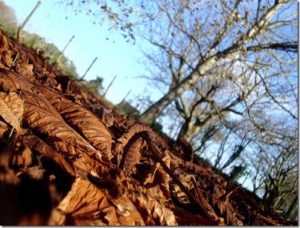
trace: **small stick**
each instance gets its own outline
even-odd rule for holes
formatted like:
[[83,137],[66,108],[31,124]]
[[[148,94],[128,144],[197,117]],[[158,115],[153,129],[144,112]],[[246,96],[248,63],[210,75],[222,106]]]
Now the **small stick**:
[[106,94],[112,85],[117,76],[116,74],[112,80],[103,94],[103,96],[104,98]]
[[65,46],[62,51],[59,55],[57,59],[57,63],[60,58],[64,53],[67,48],[75,37],[75,35],[73,35]]
[[13,61],[13,66],[14,66],[19,56],[19,52],[18,51]]
[[20,107],[18,115],[17,114],[13,122],[11,131],[10,132],[8,138],[9,139],[11,138],[16,125],[20,114],[22,114],[24,110],[24,101],[23,101]]
[[199,191],[200,191],[198,187],[194,176],[191,177],[193,178],[191,178],[196,192],[197,194],[198,199],[202,198],[201,197],[201,195]]
[[125,96],[119,104],[120,105],[124,103],[126,99],[129,95],[131,92],[131,90],[129,90]]
[[26,18],[24,21],[19,27],[17,31],[16,39],[18,43],[20,34],[21,31],[25,26],[34,13],[40,5],[41,3],[41,1],[39,0],[28,16]]
[[86,71],[80,79],[80,81],[82,81],[88,72],[91,68],[98,58],[97,56],[92,62],[89,67],[88,67]]

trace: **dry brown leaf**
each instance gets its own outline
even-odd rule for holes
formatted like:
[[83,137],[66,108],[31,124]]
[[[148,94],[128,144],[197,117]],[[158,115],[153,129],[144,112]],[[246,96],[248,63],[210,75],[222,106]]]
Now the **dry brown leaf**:
[[177,221],[179,226],[200,226],[198,225],[204,226],[208,226],[225,225],[224,221],[221,218],[221,221],[217,223],[211,220],[206,217],[201,216],[200,214],[196,214],[183,209],[179,207],[175,207],[173,210],[174,213],[176,217],[176,221]]
[[[69,216],[73,218],[73,219],[86,217],[87,219],[93,215],[99,219],[101,219],[104,224],[109,225],[121,225],[117,219],[117,214],[115,209],[109,201],[105,193],[93,185],[88,181],[78,178],[74,182],[69,193],[67,195],[60,203],[56,210],[60,211],[64,214]],[[61,213],[56,212],[51,215],[54,216],[60,216],[59,220],[55,218],[50,218],[51,221],[61,221]],[[52,224],[55,225],[60,225],[58,224]]]
[[98,150],[105,156],[111,157],[111,152],[112,136],[101,121],[93,114],[84,108],[63,97],[53,90],[42,86],[38,86],[38,88],[65,120],[67,122],[72,126],[76,128],[85,138],[89,142]]
[[225,203],[226,205],[226,224],[233,225],[237,225],[233,222],[235,222],[235,212],[232,206],[227,199]]
[[120,225],[131,226],[141,226],[145,225],[143,219],[137,209],[128,197],[124,194],[120,196],[119,196],[115,199],[111,199],[112,202],[116,209],[118,220],[120,224]]
[[93,110],[93,114],[94,112],[101,120],[105,125],[106,127],[110,127],[113,126],[114,120],[114,116],[111,110],[107,109],[103,106],[101,106],[98,104],[91,104],[90,103],[89,108]]
[[[9,165],[10,163],[10,156],[13,151],[12,148],[8,147],[0,147],[0,183],[8,184],[12,184],[14,185],[18,183],[19,182],[19,178],[16,175],[14,171],[14,170],[11,169]],[[0,190],[1,192],[1,188]],[[3,186],[4,188],[4,185]]]
[[9,128],[8,124],[2,121],[0,121],[0,137],[3,138],[4,138],[4,136],[8,131],[10,127]]
[[9,50],[6,50],[2,52],[1,55],[1,60],[4,64],[5,65],[8,67],[14,66],[13,65],[13,57],[12,59],[13,52]]
[[128,197],[135,206],[143,219],[145,225],[177,225],[176,220],[171,208],[173,204],[169,202],[164,196],[162,192],[159,187],[160,186],[155,186],[151,188],[146,188],[140,185],[139,182],[134,181],[134,179],[126,177],[121,175],[122,176],[117,176],[116,182],[121,193],[128,196]]
[[3,64],[2,63],[2,67],[4,65],[8,67],[10,67],[14,64],[13,63],[12,57],[13,53],[9,48],[9,39],[1,34],[0,35],[0,59]]
[[182,190],[178,185],[174,184],[172,184],[170,189],[172,193],[173,196],[177,198],[178,201],[182,204],[190,204],[190,201],[188,197]]
[[153,186],[157,171],[160,166],[160,164],[151,160],[151,159],[148,158],[144,159],[146,158],[142,159],[142,165],[137,169],[138,173],[140,173],[142,174],[144,178],[142,178],[140,177],[139,179],[143,180],[143,186],[149,187],[147,186]]
[[158,202],[157,200],[150,196],[142,193],[137,192],[136,191],[134,195],[130,197],[137,208],[140,212],[143,218],[146,225],[165,225],[172,226],[177,225],[177,223],[174,215],[171,209],[167,208],[162,202]]
[[[159,186],[160,189],[163,193],[166,198],[169,199],[171,195],[169,184],[170,184],[171,179],[170,175],[166,172],[159,162],[155,161],[156,162],[152,165],[151,166],[149,172],[147,176],[143,182],[144,186]],[[167,153],[162,159],[162,160],[170,169],[170,157]]]
[[226,207],[226,224],[233,225],[239,225],[237,226],[243,225],[243,222],[237,218],[236,213],[236,212],[233,207],[231,203],[230,204],[229,196],[232,194],[228,194],[226,197],[225,203]]
[[212,195],[211,194],[212,200],[212,204],[215,209],[220,212],[220,215],[224,215],[226,211],[226,206],[225,197],[224,197],[226,192],[226,188],[220,189],[219,185],[217,184],[215,184],[214,187]]
[[210,204],[209,203],[207,196],[207,194],[199,189],[197,192],[198,195],[197,200],[198,205],[200,206],[203,212],[205,212],[207,217],[211,220],[217,223],[221,221],[219,217],[220,216],[217,216],[214,210]]
[[8,68],[1,62],[2,60],[1,55],[0,57],[0,69],[3,69],[8,70]]
[[40,180],[44,178],[45,176],[45,172],[46,170],[38,166],[32,166],[34,167],[30,167],[26,169],[24,169],[24,173],[25,171],[26,173],[31,179]]
[[123,156],[122,161],[121,159],[120,167],[124,172],[127,176],[128,175],[134,166],[140,161],[141,153],[141,149],[143,145],[144,139],[143,141],[142,137],[139,137],[135,139],[133,138],[128,142],[124,149]]
[[2,50],[7,50],[9,45],[8,38],[2,34],[1,30],[0,33],[0,52],[4,51]]
[[209,177],[210,181],[218,180],[216,179],[218,178],[225,180],[214,173],[210,167],[206,167],[202,165],[193,163],[194,162],[186,161],[180,158],[172,153],[170,153],[171,159],[171,166],[175,168],[179,168],[188,172],[191,172],[197,175],[204,177]]
[[213,195],[212,196],[212,204],[215,209],[217,209],[220,213],[220,215],[223,215],[226,211],[226,207],[225,202],[224,202]]
[[19,63],[15,65],[16,72],[22,75],[22,77],[30,82],[36,82],[36,80],[33,73],[33,68],[34,68],[33,64],[21,63]]
[[21,98],[15,93],[11,92],[8,94],[1,92],[0,93],[0,116],[12,127],[19,133],[22,131],[21,124],[22,119],[24,110],[23,102]]
[[51,214],[48,220],[47,225],[50,226],[60,226],[64,225],[66,220],[66,216],[64,212],[56,208],[51,211]]
[[21,151],[14,153],[13,157],[12,158],[12,164],[15,166],[22,166],[26,167],[32,164],[32,162],[33,162],[31,149],[29,147],[25,146],[26,147],[23,147]]
[[13,92],[9,92],[5,98],[6,103],[9,104],[9,105],[12,110],[18,117],[19,122],[21,123],[23,117],[22,117],[24,110],[24,103],[20,96],[17,93]]
[[109,167],[102,164],[99,161],[92,158],[86,154],[84,153],[81,154],[80,153],[73,163],[73,166],[76,172],[76,174],[84,178],[86,178],[88,174],[91,174],[92,176],[104,178],[109,178]]
[[24,64],[20,67],[22,67],[22,75],[32,75],[33,73],[33,64]]
[[75,155],[81,152],[89,154],[91,156],[95,156],[98,152],[75,131],[71,127],[66,124],[57,112],[49,102],[41,95],[36,94],[31,92],[22,91],[21,96],[24,100],[24,117],[25,121],[30,128],[35,130],[48,137],[46,140],[58,150],[66,154]]
[[120,163],[123,157],[124,148],[132,138],[136,135],[136,137],[141,136],[142,133],[151,131],[152,133],[152,129],[144,125],[140,124],[135,124],[129,128],[128,131],[119,138],[117,140],[117,144],[115,145],[114,152],[118,157],[118,163]]
[[262,214],[257,214],[255,218],[255,221],[253,223],[254,227],[256,224],[256,226],[262,224],[264,224],[268,226],[274,226],[278,225],[276,221],[275,221],[271,218],[266,216],[260,215]]
[[213,191],[213,195],[217,198],[219,199],[222,198],[226,199],[224,197],[226,194],[226,182],[225,182],[221,184],[218,184],[214,185]]
[[[159,185],[162,191],[167,199],[170,198],[171,194],[170,191],[169,184],[171,180],[171,178],[169,174],[165,171],[161,165],[160,165],[158,169],[157,176],[158,179],[160,184]],[[169,154],[167,153],[162,159],[169,168],[170,168],[170,164],[171,162]]]
[[25,135],[23,138],[23,144],[33,149],[39,153],[41,155],[47,156],[48,157],[54,160],[56,163],[70,174],[73,176],[76,176],[75,171],[72,164],[65,159],[62,154],[61,154],[43,141],[36,136],[34,135]]
[[31,91],[34,90],[34,85],[24,79],[16,73],[11,71],[8,71],[4,73],[0,72],[0,85],[2,89],[6,92],[16,92],[19,90],[27,91]]

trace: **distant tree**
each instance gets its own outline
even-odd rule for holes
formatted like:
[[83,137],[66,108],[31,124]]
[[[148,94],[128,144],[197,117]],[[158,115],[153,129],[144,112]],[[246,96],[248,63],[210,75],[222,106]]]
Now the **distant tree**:
[[1,1],[0,2],[0,23],[3,25],[7,25],[12,27],[16,27],[18,26],[17,19],[15,15],[15,11],[10,7],[5,4],[5,2]]
[[[250,164],[253,170],[249,175],[253,178],[254,190],[255,192],[262,197],[267,207],[273,206],[276,210],[281,211],[289,218],[296,219],[298,207],[294,201],[297,197],[298,193],[298,161],[297,157],[298,143],[298,139],[285,138],[285,143],[283,140],[280,146],[271,146],[269,141],[269,145],[263,144],[258,145],[261,150],[256,156],[250,155],[248,161],[253,161]],[[275,143],[273,139],[273,143]]]
[[87,88],[89,91],[90,92],[94,94],[99,96],[103,91],[103,78],[99,76],[96,76],[96,79],[91,80],[84,83]]
[[15,15],[15,11],[10,7],[6,5],[3,1],[0,1],[0,29],[1,27],[5,30],[11,35],[15,34],[15,30],[18,26],[18,24],[17,19]]

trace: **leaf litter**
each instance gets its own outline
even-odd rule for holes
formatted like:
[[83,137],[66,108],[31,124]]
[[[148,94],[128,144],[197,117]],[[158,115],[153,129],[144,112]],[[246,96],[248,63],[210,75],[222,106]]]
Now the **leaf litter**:
[[33,50],[18,43],[12,38],[7,37],[4,32],[0,31],[0,202],[0,225],[135,225],[295,225],[274,212],[273,208],[265,208],[258,197],[240,186],[230,187],[224,178],[216,173],[212,169],[197,162],[188,143],[183,141],[180,147],[183,153],[177,153],[166,137],[158,134],[149,127],[135,122],[120,114],[101,99],[83,90],[71,77],[61,74],[54,65],[48,64],[43,57]]

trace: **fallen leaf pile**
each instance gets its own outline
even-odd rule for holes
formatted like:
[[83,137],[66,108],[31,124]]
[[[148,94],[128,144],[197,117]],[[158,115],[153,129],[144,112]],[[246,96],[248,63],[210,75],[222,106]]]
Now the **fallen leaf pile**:
[[265,208],[257,196],[239,186],[230,186],[223,177],[215,173],[212,168],[197,163],[189,144],[182,139],[183,146],[174,147],[165,136],[160,135],[147,126],[134,122],[111,109],[100,99],[82,89],[70,77],[62,75],[53,65],[49,65],[41,55],[9,38],[0,30],[0,206],[0,225],[186,225],[288,225],[295,224],[284,219],[270,208]]

